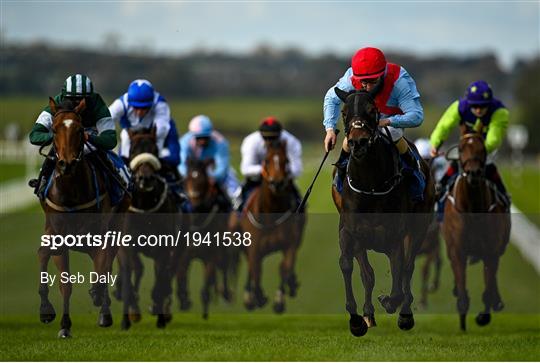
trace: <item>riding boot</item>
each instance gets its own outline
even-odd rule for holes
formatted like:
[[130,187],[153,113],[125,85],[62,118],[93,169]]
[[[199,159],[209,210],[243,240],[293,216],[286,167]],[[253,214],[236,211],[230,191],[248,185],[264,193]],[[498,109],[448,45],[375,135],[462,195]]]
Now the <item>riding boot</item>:
[[45,197],[44,192],[50,176],[54,169],[55,161],[52,156],[50,157],[46,157],[41,168],[37,179],[33,179],[29,180],[28,185],[34,189],[34,194],[38,196],[41,200]]
[[348,152],[343,149],[341,149],[340,155],[338,159],[335,164],[332,164],[337,167],[337,172],[334,178],[333,183],[339,193],[343,190],[343,182],[345,178],[347,165],[350,156],[350,152]]
[[410,190],[413,202],[419,202],[423,200],[423,195],[425,187],[425,177],[421,169],[419,160],[413,153],[413,152],[409,146],[406,151],[402,154],[400,154],[400,158],[405,165],[402,169],[402,173],[406,178],[410,179]]
[[494,164],[491,163],[486,165],[486,176],[490,181],[494,183],[501,197],[501,200],[506,208],[510,208],[511,200],[509,196],[496,167]]

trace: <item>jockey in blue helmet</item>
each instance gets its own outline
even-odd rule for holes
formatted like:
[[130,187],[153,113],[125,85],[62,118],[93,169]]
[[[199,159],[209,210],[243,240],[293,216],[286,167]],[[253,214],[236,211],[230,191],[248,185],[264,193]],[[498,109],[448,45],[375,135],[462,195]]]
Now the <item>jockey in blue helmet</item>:
[[203,161],[212,160],[213,164],[208,171],[210,177],[217,185],[221,192],[227,193],[225,195],[233,208],[239,203],[239,197],[241,192],[241,188],[234,170],[230,165],[230,159],[229,144],[223,135],[214,129],[211,121],[209,117],[204,115],[197,115],[189,122],[189,132],[184,135],[180,140],[181,154],[181,161],[179,167],[180,174],[185,177],[188,171],[188,160],[193,159]]
[[121,143],[119,153],[125,159],[130,159],[130,149],[131,143],[128,130],[136,131],[143,129],[150,129],[155,127],[156,131],[156,144],[158,151],[158,158],[160,159],[162,167],[160,172],[169,182],[174,189],[179,180],[179,176],[176,170],[180,160],[179,154],[180,150],[178,139],[178,135],[174,121],[171,117],[170,107],[164,97],[154,89],[153,85],[148,80],[142,79],[136,79],[129,86],[127,92],[117,99],[109,106],[109,110],[114,121],[120,124],[122,130],[120,134]]

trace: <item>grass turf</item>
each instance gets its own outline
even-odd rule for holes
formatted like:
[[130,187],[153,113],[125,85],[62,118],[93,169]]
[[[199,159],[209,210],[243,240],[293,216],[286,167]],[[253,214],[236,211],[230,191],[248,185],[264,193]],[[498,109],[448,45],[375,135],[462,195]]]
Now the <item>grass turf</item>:
[[532,361],[540,359],[540,316],[503,314],[495,316],[491,325],[485,329],[472,325],[466,334],[457,330],[457,317],[445,315],[424,315],[416,317],[416,326],[412,331],[402,332],[396,327],[396,316],[378,316],[378,326],[368,331],[367,335],[361,338],[354,338],[348,332],[347,316],[343,315],[288,315],[282,316],[238,314],[214,315],[207,321],[201,321],[199,317],[192,314],[177,315],[165,330],[158,330],[153,326],[154,322],[147,317],[128,332],[120,332],[117,326],[106,329],[97,328],[92,318],[75,316],[73,333],[77,336],[69,341],[55,339],[57,326],[36,327],[37,317],[11,317],[2,321],[3,336],[2,341],[2,360],[41,360],[74,361],[85,360],[142,361],[178,360],[197,361],[241,361],[252,360],[257,361],[310,360],[323,361],[424,360],[445,361],[451,360],[482,361]]

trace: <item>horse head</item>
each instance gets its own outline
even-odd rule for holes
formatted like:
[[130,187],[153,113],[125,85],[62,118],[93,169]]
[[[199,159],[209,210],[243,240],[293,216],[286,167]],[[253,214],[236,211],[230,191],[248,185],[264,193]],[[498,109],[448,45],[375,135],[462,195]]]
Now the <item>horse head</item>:
[[63,101],[60,105],[56,104],[53,98],[49,98],[49,104],[53,117],[53,123],[52,127],[53,137],[53,144],[57,157],[56,168],[60,175],[66,175],[72,173],[77,163],[82,159],[84,148],[84,128],[82,124],[82,119],[80,115],[86,108],[86,102],[84,98],[76,105],[71,101],[67,99]]
[[484,178],[487,155],[487,152],[485,148],[483,136],[479,133],[468,133],[461,137],[458,149],[459,151],[459,163],[464,174],[467,178],[467,181],[471,184],[477,184]]
[[286,142],[278,139],[273,140],[265,140],[265,143],[267,151],[266,155],[262,163],[262,171],[261,171],[263,180],[267,182],[273,193],[283,192],[290,183],[290,180],[287,168],[288,161],[286,146]]
[[132,158],[137,155],[143,153],[151,153],[158,157],[158,151],[156,143],[156,127],[154,127],[137,130],[128,129],[128,133],[130,140],[130,157]]
[[213,190],[213,185],[207,171],[209,167],[213,164],[213,160],[197,160],[191,157],[187,162],[187,174],[184,183],[186,193],[193,207],[195,208],[204,202],[208,196],[212,194]]
[[367,154],[368,149],[373,145],[379,134],[378,125],[379,117],[379,113],[372,96],[367,91],[361,90],[346,92],[336,87],[335,91],[339,98],[344,102],[344,106],[342,110],[342,117],[345,125],[345,129],[349,147],[350,147],[353,157],[361,157]]

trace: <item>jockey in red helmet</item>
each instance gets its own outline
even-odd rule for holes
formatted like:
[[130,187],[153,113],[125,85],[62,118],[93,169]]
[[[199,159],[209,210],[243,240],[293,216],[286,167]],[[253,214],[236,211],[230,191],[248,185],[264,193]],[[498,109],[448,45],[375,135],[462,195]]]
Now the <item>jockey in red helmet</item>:
[[[324,117],[323,124],[326,130],[324,145],[326,151],[332,150],[336,142],[336,135],[335,131],[342,101],[335,92],[335,87],[347,92],[358,90],[365,90],[373,96],[380,114],[379,127],[387,127],[394,142],[404,162],[413,169],[413,174],[416,180],[417,188],[412,187],[413,199],[422,199],[425,181],[418,169],[418,156],[414,155],[403,138],[404,128],[417,127],[423,123],[423,108],[420,102],[420,95],[417,90],[415,82],[404,68],[398,65],[387,62],[385,55],[381,50],[371,47],[359,49],[351,58],[351,66],[333,87],[329,89],[325,96],[323,109]],[[344,167],[349,157],[349,150],[346,137],[343,143],[341,155],[337,163],[338,169],[336,184],[339,191],[345,172]]]

